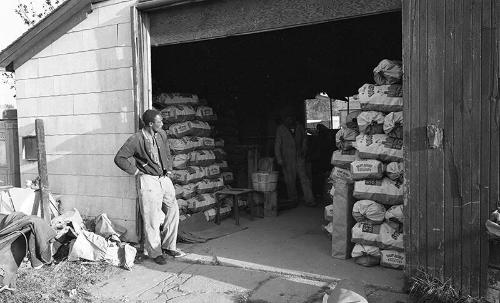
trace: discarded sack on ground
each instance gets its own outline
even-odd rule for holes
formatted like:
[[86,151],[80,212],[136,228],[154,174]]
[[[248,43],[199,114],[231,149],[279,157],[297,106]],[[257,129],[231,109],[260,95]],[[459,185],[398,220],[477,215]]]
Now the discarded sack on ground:
[[385,205],[398,205],[403,203],[404,191],[403,184],[397,181],[394,181],[388,178],[384,178],[380,180],[368,180],[356,181],[354,187],[354,197],[359,200],[372,200]]

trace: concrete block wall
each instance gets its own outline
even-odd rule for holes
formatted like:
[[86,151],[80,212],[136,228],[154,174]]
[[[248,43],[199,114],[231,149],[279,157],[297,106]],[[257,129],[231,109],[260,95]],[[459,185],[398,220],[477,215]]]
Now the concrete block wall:
[[18,108],[22,183],[37,176],[37,163],[24,159],[22,136],[34,135],[34,122],[36,118],[44,119],[50,190],[62,197],[62,210],[76,208],[85,216],[95,216],[105,212],[116,223],[126,227],[129,241],[136,241],[136,197],[135,180],[117,168],[113,162],[113,157],[119,148],[134,131],[134,107],[130,7],[134,1],[111,0],[98,3],[86,19],[24,64],[15,71]]

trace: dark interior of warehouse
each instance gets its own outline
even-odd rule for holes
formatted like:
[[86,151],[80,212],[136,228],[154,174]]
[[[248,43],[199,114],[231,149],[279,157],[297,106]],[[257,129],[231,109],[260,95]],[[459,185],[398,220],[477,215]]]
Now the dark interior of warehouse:
[[259,144],[261,156],[273,156],[273,141],[280,114],[285,110],[292,111],[299,121],[304,121],[304,100],[314,98],[318,92],[327,92],[330,98],[341,99],[357,94],[357,90],[365,83],[373,83],[373,69],[382,58],[402,60],[401,12],[394,12],[280,30],[194,42],[152,47],[151,61],[153,97],[161,93],[179,92],[196,94],[207,101],[208,106],[213,107],[219,118],[218,127],[219,133],[228,143],[241,144]]

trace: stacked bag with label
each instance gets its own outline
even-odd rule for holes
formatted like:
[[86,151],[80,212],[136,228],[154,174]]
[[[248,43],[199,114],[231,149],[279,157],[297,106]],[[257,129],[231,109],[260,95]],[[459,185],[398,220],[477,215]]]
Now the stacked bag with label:
[[374,70],[374,79],[377,84],[365,84],[360,88],[358,97],[362,111],[357,114],[356,120],[359,132],[353,145],[357,151],[358,159],[350,163],[350,172],[354,185],[353,195],[356,200],[352,210],[352,215],[357,222],[352,229],[352,241],[355,245],[352,251],[351,255],[359,265],[370,266],[381,265],[394,268],[403,268],[405,263],[403,235],[403,196],[404,192],[403,183],[403,146],[402,129],[403,117],[402,113],[403,105],[401,80],[402,76],[401,63],[396,61],[382,60]]
[[[161,104],[163,108],[161,112],[165,129],[168,136],[168,140],[173,160],[173,172],[172,181],[174,185],[181,215],[205,212],[206,220],[213,220],[214,207],[216,202],[214,193],[225,188],[224,175],[228,170],[227,162],[224,161],[225,153],[223,148],[225,143],[221,140],[216,140],[211,136],[212,128],[209,123],[217,119],[212,107],[204,106],[196,94],[175,94],[161,94],[156,100],[156,104]],[[223,215],[231,210],[230,206],[223,205],[221,211]]]

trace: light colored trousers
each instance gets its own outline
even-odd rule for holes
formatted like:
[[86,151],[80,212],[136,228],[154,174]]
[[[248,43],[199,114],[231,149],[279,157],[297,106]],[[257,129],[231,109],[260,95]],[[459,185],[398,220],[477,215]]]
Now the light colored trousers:
[[[154,258],[163,254],[161,249],[176,250],[176,243],[178,231],[179,215],[179,210],[175,194],[175,189],[171,180],[167,176],[161,177],[144,174],[140,176],[140,195],[139,204],[143,220],[144,240],[145,249],[149,257]],[[163,228],[160,233],[160,225],[163,224]],[[161,206],[167,211],[164,213]]]

